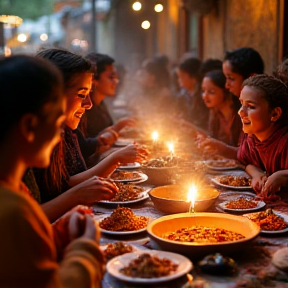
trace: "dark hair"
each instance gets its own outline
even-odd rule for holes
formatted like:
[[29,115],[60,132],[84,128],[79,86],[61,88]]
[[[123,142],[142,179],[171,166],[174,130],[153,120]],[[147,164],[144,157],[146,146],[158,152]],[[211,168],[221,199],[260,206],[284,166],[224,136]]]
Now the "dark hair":
[[105,71],[107,65],[112,65],[115,61],[113,58],[105,54],[95,53],[90,53],[85,57],[88,59],[96,66],[96,70],[94,76],[94,77],[97,81],[99,79],[101,74]]
[[199,80],[200,80],[201,75],[200,74],[201,61],[198,58],[192,57],[184,60],[179,63],[178,68],[179,69],[187,73],[192,77],[194,77]]
[[204,75],[204,79],[206,77],[210,79],[215,85],[222,89],[223,89],[225,98],[227,100],[231,100],[232,104],[232,106],[237,112],[241,105],[239,99],[230,93],[228,89],[225,88],[226,78],[222,70],[214,70],[209,72]]
[[[63,75],[64,79],[64,89],[67,89],[73,77],[79,73],[84,72],[91,72],[91,62],[81,56],[63,49],[57,49],[53,48],[40,51],[37,55],[37,58],[44,58],[49,60],[55,65],[59,68]],[[64,156],[64,142],[62,137],[60,142],[54,149],[51,158],[50,166],[46,169],[44,169],[38,173],[42,173],[42,178],[46,183],[46,187],[52,186],[57,187],[58,191],[61,192],[61,187],[62,179],[69,179],[69,174],[65,165]],[[47,191],[51,194],[53,193],[51,188],[51,191]]]
[[168,69],[166,64],[162,56],[154,56],[143,61],[142,65],[142,69],[145,69],[149,74],[154,75],[156,84],[160,87],[169,87],[170,83],[170,77]]
[[222,61],[218,59],[214,59],[210,58],[211,59],[208,59],[203,62],[202,63],[200,67],[200,72],[202,76],[202,77],[207,73],[214,70],[222,70]]
[[275,71],[273,71],[273,75],[277,78],[281,80],[285,83],[287,84],[288,82],[288,60],[286,57],[285,61],[284,59],[280,65],[279,65]]
[[[54,93],[56,89],[63,88],[63,80],[60,71],[48,61],[29,56],[20,55],[0,59],[0,88],[1,106],[6,108],[1,111],[0,116],[0,120],[2,124],[0,130],[0,139],[4,139],[10,128],[17,123],[22,116],[27,113],[32,113],[37,114],[41,113],[41,109],[45,103],[57,101],[59,96],[58,94]],[[13,109],[6,109],[8,107],[13,107]]]
[[226,51],[225,58],[224,56],[224,61],[229,61],[232,67],[232,71],[243,76],[244,80],[251,76],[251,74],[263,74],[264,72],[264,63],[262,58],[258,52],[252,48],[248,47],[243,47],[230,51]]
[[278,121],[283,123],[282,124],[286,126],[288,123],[288,90],[287,86],[284,82],[277,78],[273,76],[269,76],[264,74],[261,75],[256,75],[247,79],[243,83],[243,87],[246,86],[254,87],[259,90],[263,92],[263,97],[268,103],[270,108],[273,109],[279,106],[282,110],[282,114]]
[[49,60],[58,67],[61,71],[63,76],[65,87],[69,86],[69,83],[71,79],[76,73],[87,72],[91,72],[91,65],[90,61],[86,59],[81,56],[63,49],[51,48],[53,49],[48,49],[42,50],[36,54],[37,59],[38,58],[44,58]]

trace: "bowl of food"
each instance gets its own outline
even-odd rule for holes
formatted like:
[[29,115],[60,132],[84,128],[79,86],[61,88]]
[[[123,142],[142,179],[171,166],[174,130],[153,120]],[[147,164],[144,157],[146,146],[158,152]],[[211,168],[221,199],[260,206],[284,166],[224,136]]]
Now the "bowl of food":
[[142,166],[141,170],[148,176],[148,180],[147,183],[153,185],[159,186],[160,185],[164,185],[171,184],[173,179],[173,174],[174,176],[177,170],[177,162],[169,157],[158,157],[156,158],[150,159],[146,164],[142,165]]
[[[149,191],[149,195],[156,209],[164,213],[169,214],[173,214],[177,213],[188,212],[190,204],[187,200],[188,190],[183,186],[175,184],[176,185],[169,185],[157,187]],[[212,187],[208,186],[202,189],[198,189],[195,201],[194,211],[199,212],[207,211],[215,202],[219,196],[220,192]]]
[[221,252],[226,254],[242,250],[252,240],[260,233],[260,228],[257,224],[242,216],[233,215],[221,213],[180,213],[161,217],[151,222],[147,227],[147,231],[149,235],[157,244],[162,250],[169,251],[196,257],[206,255],[210,253]]

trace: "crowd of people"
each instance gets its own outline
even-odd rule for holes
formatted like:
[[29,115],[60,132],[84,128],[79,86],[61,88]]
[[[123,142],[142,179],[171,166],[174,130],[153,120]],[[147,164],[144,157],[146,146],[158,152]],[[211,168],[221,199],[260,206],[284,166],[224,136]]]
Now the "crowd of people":
[[101,287],[105,261],[99,248],[99,228],[93,219],[80,205],[91,205],[100,200],[110,200],[118,191],[118,187],[108,177],[121,163],[146,162],[149,156],[148,149],[135,143],[103,156],[117,140],[123,128],[137,126],[145,113],[146,119],[159,115],[170,121],[196,143],[199,150],[217,154],[240,161],[251,178],[253,188],[260,197],[271,199],[285,190],[288,185],[288,76],[287,61],[283,61],[272,75],[264,74],[264,61],[255,49],[247,47],[242,47],[225,53],[224,60],[208,59],[202,62],[197,58],[186,54],[172,70],[168,57],[159,55],[144,60],[137,72],[123,86],[123,92],[129,100],[126,107],[131,113],[115,122],[105,103],[105,98],[112,97],[117,93],[118,77],[114,59],[106,54],[90,53],[84,57],[63,49],[53,48],[40,50],[35,56],[19,55],[0,59],[0,94],[3,110],[0,117],[3,121],[0,143],[0,227],[2,244],[0,248],[0,287]]

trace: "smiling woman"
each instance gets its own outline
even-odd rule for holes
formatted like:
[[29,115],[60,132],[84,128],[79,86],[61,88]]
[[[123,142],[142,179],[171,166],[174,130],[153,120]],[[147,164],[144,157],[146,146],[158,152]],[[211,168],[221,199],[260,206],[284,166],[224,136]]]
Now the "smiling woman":
[[[91,63],[81,56],[65,50],[57,49],[47,49],[38,53],[36,57],[48,59],[60,69],[64,78],[64,92],[67,97],[67,103],[65,115],[66,119],[61,140],[52,153],[51,162],[48,168],[44,169],[33,169],[36,180],[34,187],[38,185],[40,191],[42,207],[50,220],[52,222],[77,205],[91,205],[101,200],[108,200],[114,197],[118,189],[116,185],[112,180],[95,176],[107,177],[117,166],[120,163],[142,162],[146,159],[147,151],[135,144],[123,148],[111,154],[98,164],[88,170],[80,149],[77,136],[75,132],[80,120],[86,109],[90,109],[92,104],[89,95],[92,80]],[[31,183],[32,181],[28,182],[26,178],[26,183]]]

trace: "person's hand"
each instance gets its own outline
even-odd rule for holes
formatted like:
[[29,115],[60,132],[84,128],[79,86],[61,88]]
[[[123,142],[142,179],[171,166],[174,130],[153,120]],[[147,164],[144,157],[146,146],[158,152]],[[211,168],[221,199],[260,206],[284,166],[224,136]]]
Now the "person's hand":
[[123,128],[127,126],[131,127],[136,126],[137,122],[134,118],[128,117],[127,118],[123,118],[119,120],[118,121],[117,123],[112,126],[114,131],[118,132],[123,129]]
[[111,129],[110,130],[106,130],[99,134],[97,138],[100,145],[105,147],[109,147],[109,148],[115,143],[118,138],[118,133]]
[[254,191],[260,196],[261,196],[261,192],[263,187],[264,187],[265,182],[267,181],[267,177],[265,173],[260,173],[256,175],[257,176],[252,177],[251,184]]
[[265,183],[262,188],[261,192],[261,196],[265,197],[269,197],[269,195],[272,195],[279,191],[280,191],[281,187],[287,185],[288,177],[283,172],[283,170],[282,170],[274,173],[266,179]]
[[144,162],[148,159],[149,153],[147,149],[135,143],[133,144],[131,144],[123,148],[118,150],[111,154],[112,157],[116,159],[120,163],[124,163],[122,164],[129,163],[137,162],[141,163]]
[[119,189],[114,182],[110,179],[93,176],[93,177],[73,187],[74,188],[74,192],[72,197],[77,197],[77,200],[78,204],[90,206],[96,202],[97,202],[101,200],[108,200],[112,199],[119,190]]
[[83,238],[89,239],[97,242],[98,244],[100,237],[100,230],[97,223],[92,217],[91,215],[86,214],[82,214],[78,212],[74,211],[71,215],[68,226],[68,232],[70,240],[71,241],[80,237]]
[[218,141],[215,139],[214,139],[202,134],[203,133],[197,133],[197,136],[196,141],[198,149],[200,149],[206,154],[212,155],[217,153],[220,147],[219,141]]

